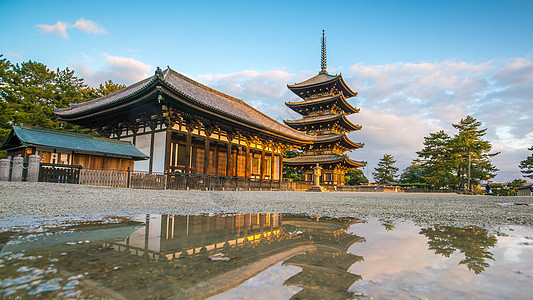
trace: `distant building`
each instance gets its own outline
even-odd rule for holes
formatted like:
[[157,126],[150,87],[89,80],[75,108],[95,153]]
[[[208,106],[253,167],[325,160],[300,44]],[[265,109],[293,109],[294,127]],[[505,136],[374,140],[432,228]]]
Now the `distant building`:
[[305,175],[305,181],[313,182],[313,169],[317,164],[324,169],[321,180],[322,184],[343,185],[346,171],[365,166],[366,162],[352,160],[344,153],[355,149],[362,148],[364,144],[351,141],[346,134],[353,131],[362,129],[360,125],[356,125],[349,121],[347,116],[354,113],[358,113],[359,109],[352,106],[346,99],[357,96],[357,93],[351,90],[344,81],[341,74],[337,75],[328,74],[326,67],[326,59],[325,38],[323,33],[322,42],[322,62],[319,74],[305,81],[287,86],[291,91],[300,97],[304,101],[292,102],[287,102],[286,105],[304,117],[298,120],[286,120],[285,123],[296,130],[304,132],[313,138],[313,142],[302,147],[303,152],[300,156],[284,160],[286,165],[302,169]]
[[0,147],[0,150],[6,150],[8,157],[22,156],[27,162],[29,155],[35,154],[40,156],[40,161],[44,163],[49,163],[65,165],[80,165],[85,168],[96,169],[103,169],[126,170],[128,167],[133,169],[134,161],[144,160],[150,158],[138,150],[129,142],[120,141],[111,139],[76,133],[25,126],[14,126],[5,141]]
[[520,187],[517,188],[517,196],[528,196],[532,195],[532,194],[531,190],[533,185],[531,184],[528,185]]

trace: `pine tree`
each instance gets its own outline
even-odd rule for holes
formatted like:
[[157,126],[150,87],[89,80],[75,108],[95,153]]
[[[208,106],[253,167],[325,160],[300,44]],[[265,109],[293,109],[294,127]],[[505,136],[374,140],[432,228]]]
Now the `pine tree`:
[[424,172],[423,160],[419,159],[413,159],[410,166],[406,168],[400,176],[400,178],[399,182],[402,183],[408,184],[409,183],[413,184],[418,183],[425,183],[425,180],[423,176]]
[[[529,156],[524,160],[520,162],[519,167],[521,169],[521,173],[523,173],[525,178],[526,177],[532,179],[533,179],[533,152],[532,155]],[[527,149],[530,151],[533,151],[533,146]]]
[[456,178],[462,188],[465,186],[470,189],[474,185],[478,184],[480,181],[495,177],[495,172],[499,170],[491,163],[491,158],[499,154],[499,152],[489,153],[492,149],[491,143],[482,139],[485,134],[487,129],[478,129],[483,124],[471,116],[468,116],[456,124],[451,125],[459,131],[450,142],[450,147],[453,155]]
[[385,154],[381,160],[379,161],[374,173],[372,173],[375,180],[379,184],[387,184],[391,183],[395,181],[395,176],[399,169],[393,165],[397,162],[395,161],[393,156],[389,154]]
[[430,133],[430,136],[424,138],[424,147],[421,151],[417,152],[418,156],[423,159],[423,179],[430,185],[435,188],[440,188],[454,185],[454,177],[452,173],[453,162],[451,156],[449,145],[450,141],[450,136],[443,131],[441,131],[434,133]]

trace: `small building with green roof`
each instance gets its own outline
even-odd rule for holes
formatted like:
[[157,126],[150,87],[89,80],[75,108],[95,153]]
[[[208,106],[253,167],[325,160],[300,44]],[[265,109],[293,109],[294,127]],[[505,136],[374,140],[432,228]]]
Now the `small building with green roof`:
[[80,165],[84,168],[95,169],[103,169],[126,170],[128,167],[133,169],[134,161],[147,159],[150,157],[140,151],[130,142],[123,141],[83,134],[25,126],[14,126],[4,142],[0,147],[0,150],[6,150],[8,157],[22,156],[26,162],[29,156],[33,154],[40,155],[40,162],[68,165]]

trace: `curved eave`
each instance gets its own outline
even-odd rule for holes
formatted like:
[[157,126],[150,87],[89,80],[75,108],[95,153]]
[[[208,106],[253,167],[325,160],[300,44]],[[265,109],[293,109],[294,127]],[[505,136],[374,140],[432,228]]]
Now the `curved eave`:
[[13,149],[19,147],[14,144],[11,144],[14,146],[10,147],[9,148],[9,143],[12,139],[17,138],[15,139],[19,142],[15,144],[24,144],[24,142],[18,138],[16,134],[14,129],[11,129],[11,130],[4,141],[0,147],[0,151],[4,150],[8,150]]
[[[284,102],[288,107],[294,111],[302,115],[306,115],[314,110],[313,109],[309,110],[312,107],[316,105],[321,105],[331,104],[335,103],[338,106],[347,114],[357,113],[361,110],[352,106],[341,93],[334,96],[323,97],[315,99],[308,99],[303,101],[293,102]],[[306,113],[305,109],[308,109]]]
[[[292,89],[298,90],[312,88],[332,83],[340,78],[338,74],[337,76],[331,77],[331,79],[318,82],[309,84],[304,84],[303,82],[294,84],[292,85],[287,85],[287,86],[290,90],[294,90]],[[319,75],[315,76],[316,77]]]
[[25,146],[30,147],[41,147],[44,149],[51,148],[59,152],[63,151],[66,152],[70,152],[74,154],[80,154],[97,156],[106,157],[113,157],[118,158],[131,159],[135,161],[142,160],[146,160],[150,158],[150,156],[146,155],[141,156],[124,154],[99,151],[95,151],[75,149],[65,147],[45,146],[37,144],[25,143]]
[[315,155],[313,156],[302,156],[291,158],[284,159],[283,164],[289,166],[313,166],[317,164],[317,163],[322,166],[326,165],[341,164],[346,167],[351,168],[358,168],[366,166],[366,162],[358,161],[351,160],[348,156],[338,156],[337,158],[329,159],[320,159],[325,155]]
[[328,144],[340,142],[343,147],[350,149],[356,149],[364,147],[364,143],[357,143],[352,141],[348,138],[346,134],[341,134],[343,135],[337,135],[330,138],[320,139],[315,140],[315,144]]
[[355,97],[358,93],[350,89],[343,79],[341,73],[331,79],[320,82],[305,85],[301,83],[299,83],[292,85],[287,85],[288,88],[294,93],[299,96],[301,91],[305,91],[311,89],[315,89],[319,87],[334,83],[334,82],[338,81],[339,85],[339,90],[341,90],[346,97],[346,98]]
[[297,130],[306,130],[312,126],[317,126],[321,124],[328,124],[332,125],[337,122],[341,127],[350,132],[356,130],[360,130],[363,126],[354,124],[350,121],[349,121],[344,113],[340,113],[342,114],[333,115],[327,118],[316,118],[312,117],[308,119],[304,118],[296,120],[284,120],[285,124],[290,127]]
[[[53,112],[62,120],[68,121],[69,120],[79,119],[84,116],[92,114],[93,112],[104,111],[108,109],[119,105],[130,100],[135,97],[145,92],[157,82],[159,78],[156,76],[152,76],[147,82],[131,92],[123,96],[105,103],[98,105],[94,106],[84,110],[76,111],[76,109],[80,107],[87,106],[93,103],[104,100],[106,100],[101,98],[110,98],[116,93],[124,92],[121,90],[118,91],[100,98],[81,103],[75,104],[71,104],[71,108],[63,108],[57,109]],[[128,87],[124,88],[128,90]]]

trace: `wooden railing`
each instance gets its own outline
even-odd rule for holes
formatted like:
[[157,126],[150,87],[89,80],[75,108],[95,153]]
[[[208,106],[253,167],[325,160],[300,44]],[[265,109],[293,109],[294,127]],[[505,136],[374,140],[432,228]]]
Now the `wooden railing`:
[[181,173],[175,172],[177,173],[167,173],[167,189],[182,190],[215,190],[248,191],[260,191],[281,190],[285,190],[283,183],[279,180],[260,179],[239,177],[223,176]]
[[314,184],[302,181],[284,181],[284,183],[286,186],[285,190],[294,191],[306,191],[311,188]]
[[129,188],[146,189],[166,189],[167,183],[167,175],[160,173],[154,173],[150,174],[145,172],[137,172],[135,171],[130,173],[130,181]]
[[46,163],[40,163],[39,177],[39,181],[42,182],[67,183],[78,184],[80,179],[80,171],[82,168],[82,166],[67,165],[63,165]]
[[105,186],[114,187],[129,187],[129,171],[119,170],[92,169],[81,169],[80,174],[80,179],[79,183],[89,185]]

